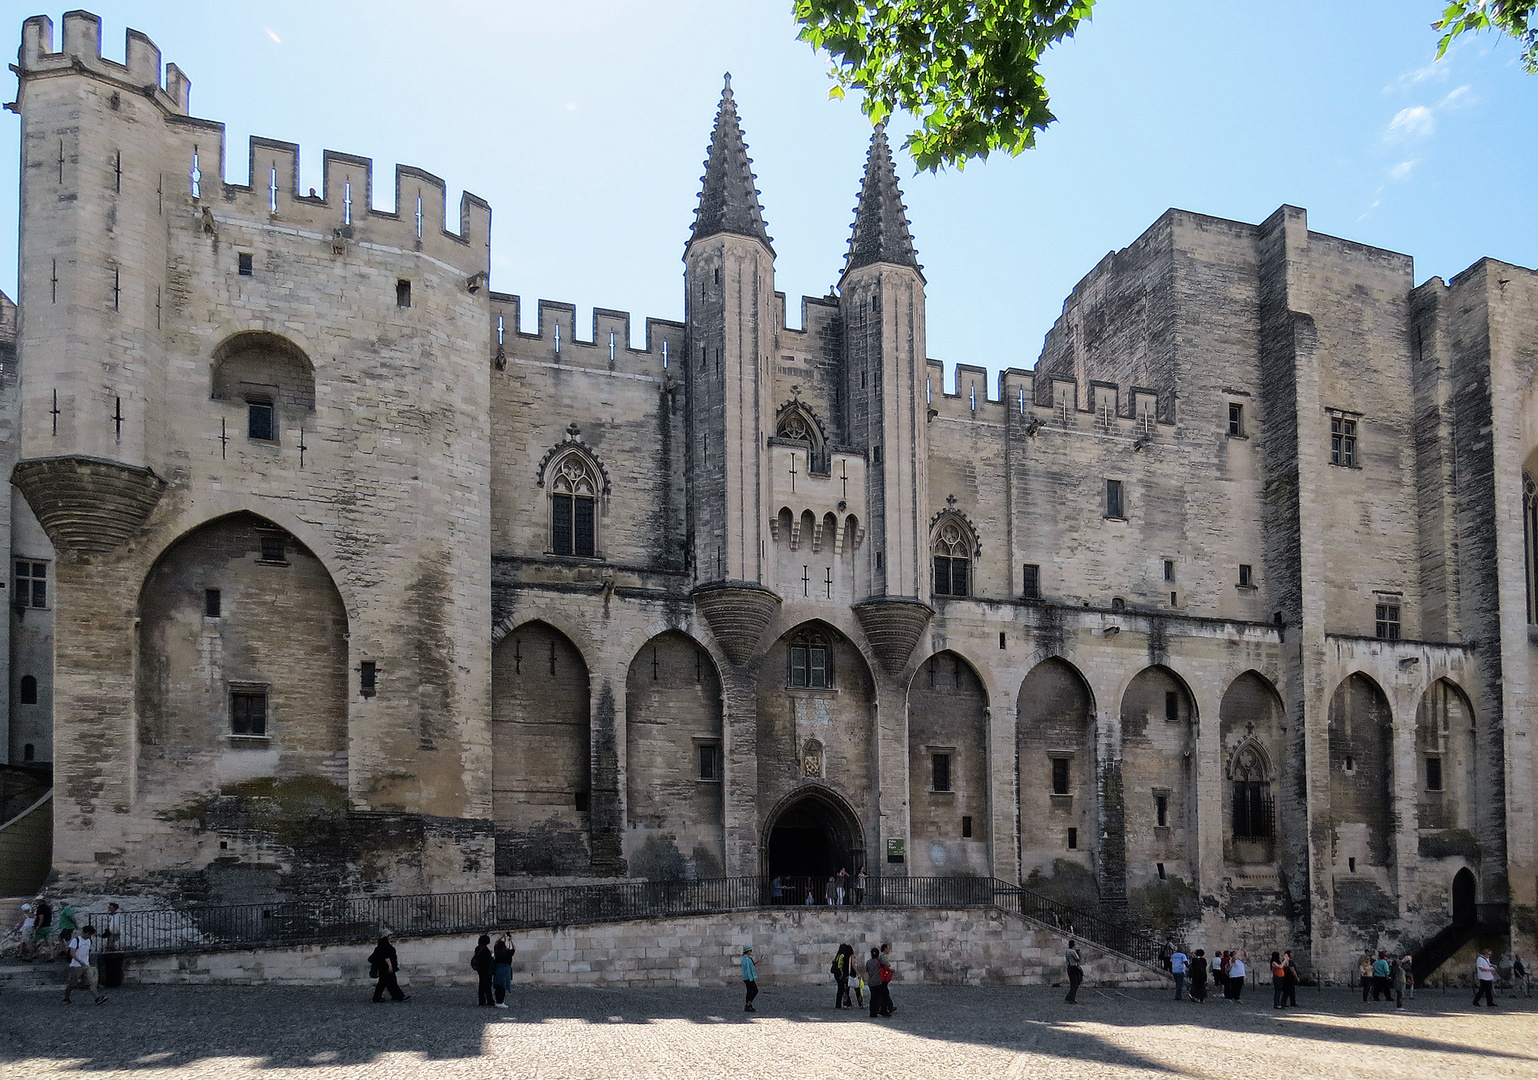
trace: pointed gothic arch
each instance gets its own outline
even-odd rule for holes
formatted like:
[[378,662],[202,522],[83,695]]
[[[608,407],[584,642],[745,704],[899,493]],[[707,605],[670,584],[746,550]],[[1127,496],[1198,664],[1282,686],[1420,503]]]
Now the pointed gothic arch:
[[775,438],[785,443],[804,447],[808,455],[808,472],[825,473],[829,472],[828,439],[825,426],[813,410],[800,400],[794,400],[782,404],[777,412],[775,422]]

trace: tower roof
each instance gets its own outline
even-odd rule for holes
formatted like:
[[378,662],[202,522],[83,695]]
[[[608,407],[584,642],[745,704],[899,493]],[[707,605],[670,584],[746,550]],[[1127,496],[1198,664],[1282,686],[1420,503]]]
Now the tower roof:
[[888,263],[921,269],[917,259],[884,127],[878,124],[873,134],[846,259],[845,275],[856,268],[877,263]]
[[728,72],[706,159],[699,202],[691,234],[691,242],[720,233],[730,233],[753,237],[770,244],[747,149],[740,126]]

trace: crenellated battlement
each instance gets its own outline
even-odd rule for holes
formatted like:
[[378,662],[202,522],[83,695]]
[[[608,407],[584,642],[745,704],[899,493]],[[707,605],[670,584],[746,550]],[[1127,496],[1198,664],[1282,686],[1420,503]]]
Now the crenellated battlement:
[[163,73],[160,49],[145,34],[133,29],[126,30],[125,60],[121,63],[102,56],[101,18],[92,13],[76,10],[63,14],[62,46],[55,52],[54,23],[48,16],[40,15],[25,19],[16,70],[21,80],[82,70],[118,83],[126,89],[144,94],[169,113],[185,115],[189,112],[191,81],[174,63],[166,64]]
[[1000,371],[994,395],[989,394],[987,369],[962,363],[955,366],[955,392],[944,391],[944,363],[932,359],[927,362],[929,387],[929,407],[932,417],[999,424],[1015,417],[1025,418],[1026,426],[1035,432],[1044,426],[1137,439],[1146,437],[1161,429],[1172,431],[1175,425],[1159,420],[1158,393],[1152,389],[1135,385],[1124,390],[1116,384],[1100,380],[1089,381],[1090,409],[1080,409],[1077,379],[1015,368]]
[[680,380],[685,326],[680,321],[645,318],[645,343],[640,349],[630,346],[631,314],[620,310],[594,308],[589,338],[578,336],[576,306],[570,303],[541,299],[537,301],[537,331],[528,334],[519,329],[522,299],[515,294],[490,293],[490,350],[499,367],[518,359],[567,365],[576,368]]

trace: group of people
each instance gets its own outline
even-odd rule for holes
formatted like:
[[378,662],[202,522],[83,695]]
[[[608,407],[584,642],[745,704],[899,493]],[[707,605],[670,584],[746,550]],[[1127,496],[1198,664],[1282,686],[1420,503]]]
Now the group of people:
[[[867,886],[867,875],[864,866],[852,875],[842,866],[837,873],[828,877],[824,887],[824,898],[827,906],[843,906],[852,903],[856,906],[863,904]],[[771,902],[776,905],[795,902],[802,879],[793,879],[789,885],[782,876],[776,875],[770,881]],[[817,906],[819,902],[815,890],[815,880],[805,880],[804,897],[802,901],[805,906]]]
[[[836,985],[835,1009],[864,1007],[867,991],[870,999],[870,1018],[889,1017],[897,1011],[890,994],[890,983],[895,973],[890,944],[883,942],[879,947],[873,946],[862,968],[851,945],[847,943],[841,944],[833,958],[830,970]],[[755,980],[749,987],[749,1012],[752,999],[756,994],[756,973]],[[745,950],[745,961],[751,954],[751,947]],[[743,979],[747,980],[747,964],[745,963]]]
[[1395,1001],[1396,1009],[1403,1010],[1405,998],[1414,999],[1413,957],[1408,954],[1392,958],[1386,950],[1378,950],[1375,957],[1371,950],[1365,950],[1358,960],[1358,978],[1361,985],[1363,1003],[1368,1002],[1370,993],[1373,1002]]
[[[1200,1004],[1208,1000],[1208,980],[1223,999],[1236,1002],[1241,1001],[1248,970],[1248,955],[1245,949],[1217,951],[1209,960],[1204,949],[1198,949],[1189,955],[1169,942],[1166,949],[1165,966],[1174,978],[1175,1000],[1186,1000]],[[1282,953],[1272,952],[1270,961],[1273,978],[1273,1008],[1295,1006],[1298,974],[1291,950]]]
[[122,938],[122,919],[118,904],[110,902],[102,931],[91,925],[79,925],[76,910],[67,899],[61,901],[56,913],[46,894],[39,894],[31,902],[22,904],[20,921],[16,928],[20,940],[17,950],[18,959],[28,962],[68,959],[63,1002],[70,1005],[74,989],[86,989],[98,1005],[108,1000],[100,991],[98,968],[101,953],[118,951]]

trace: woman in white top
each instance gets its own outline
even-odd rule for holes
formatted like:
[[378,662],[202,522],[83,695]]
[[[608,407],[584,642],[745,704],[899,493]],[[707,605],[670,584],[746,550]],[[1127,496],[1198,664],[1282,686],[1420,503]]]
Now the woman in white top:
[[1237,953],[1231,959],[1228,977],[1229,998],[1236,1002],[1240,1000],[1244,986],[1246,971],[1245,962],[1241,955]]
[[1497,972],[1492,960],[1492,951],[1487,949],[1480,953],[1476,960],[1476,992],[1472,1005],[1479,1006],[1482,996],[1491,1008],[1496,1007],[1493,996],[1494,985]]

